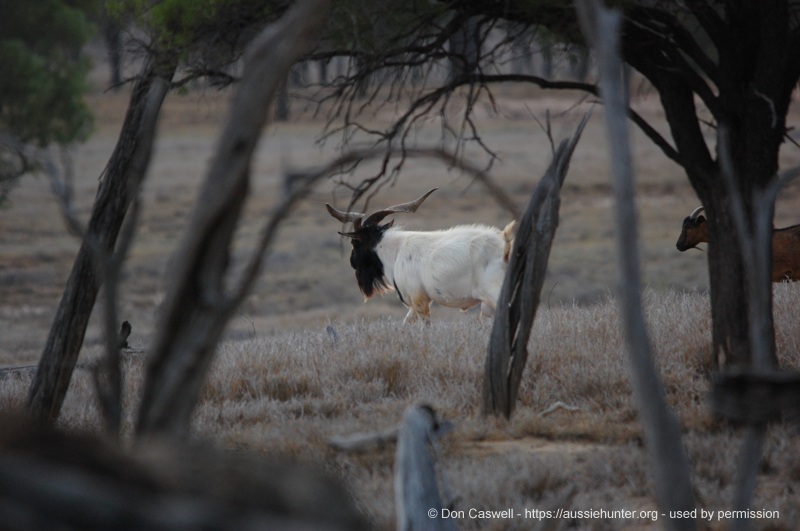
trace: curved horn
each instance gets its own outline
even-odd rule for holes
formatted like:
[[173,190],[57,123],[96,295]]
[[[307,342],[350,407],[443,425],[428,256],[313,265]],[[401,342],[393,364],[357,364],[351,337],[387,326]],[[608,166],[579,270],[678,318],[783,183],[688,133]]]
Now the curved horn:
[[701,206],[697,208],[690,214],[689,218],[692,220],[696,220],[700,213],[704,210],[704,206]]
[[354,227],[357,231],[360,227],[362,218],[366,215],[364,213],[352,212],[346,212],[340,211],[336,209],[329,204],[326,203],[325,205],[330,215],[338,220],[343,223],[352,222],[354,223]]
[[392,206],[370,214],[364,221],[364,225],[373,225],[378,223],[384,219],[388,215],[395,213],[414,213],[427,197],[439,188],[433,188],[417,199],[413,201]]

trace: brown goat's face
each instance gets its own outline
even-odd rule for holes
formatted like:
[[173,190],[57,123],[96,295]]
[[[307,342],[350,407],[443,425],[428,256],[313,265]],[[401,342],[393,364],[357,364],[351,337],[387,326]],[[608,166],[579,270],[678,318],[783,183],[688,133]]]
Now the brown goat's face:
[[708,242],[708,230],[706,220],[704,216],[700,215],[695,218],[689,217],[685,218],[683,222],[681,233],[676,244],[677,249],[682,252],[695,247],[700,243]]

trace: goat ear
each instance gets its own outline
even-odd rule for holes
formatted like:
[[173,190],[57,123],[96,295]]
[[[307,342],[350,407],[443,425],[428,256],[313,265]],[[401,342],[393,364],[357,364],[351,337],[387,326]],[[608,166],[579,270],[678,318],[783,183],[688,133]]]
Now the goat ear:
[[360,236],[358,232],[338,232],[339,235],[346,237],[348,237],[354,240],[359,240]]
[[705,216],[699,215],[696,221],[696,225],[699,225],[705,222],[706,220]]

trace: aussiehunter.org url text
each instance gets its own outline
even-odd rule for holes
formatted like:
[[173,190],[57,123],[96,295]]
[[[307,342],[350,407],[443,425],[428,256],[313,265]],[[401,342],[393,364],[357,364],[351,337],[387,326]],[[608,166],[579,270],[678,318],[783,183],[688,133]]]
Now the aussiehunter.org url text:
[[474,508],[457,510],[445,508],[441,509],[432,508],[428,512],[429,518],[456,519],[512,519],[516,518],[541,520],[548,519],[595,519],[626,520],[647,519],[656,522],[659,518],[682,519],[701,519],[707,521],[717,521],[737,519],[780,519],[780,513],[776,510],[757,509],[737,511],[730,510],[696,509],[689,511],[678,511],[660,512],[656,510],[635,510],[617,509],[613,510],[599,509],[561,509],[553,510],[527,509],[521,510],[510,508],[499,510],[491,510]]

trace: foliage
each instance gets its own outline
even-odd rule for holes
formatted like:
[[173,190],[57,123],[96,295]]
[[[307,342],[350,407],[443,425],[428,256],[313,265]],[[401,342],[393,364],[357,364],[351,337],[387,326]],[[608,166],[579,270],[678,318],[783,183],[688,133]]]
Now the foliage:
[[85,139],[90,130],[92,121],[89,109],[82,100],[87,87],[85,78],[89,65],[88,61],[80,56],[80,50],[93,30],[86,18],[85,5],[53,0],[30,2],[3,0],[0,4],[0,36],[0,71],[4,72],[0,80],[0,131],[24,142],[33,142],[42,146],[55,142],[64,144]]
[[90,63],[80,56],[80,49],[94,31],[85,14],[93,8],[92,0],[79,0],[66,2],[59,0],[26,1],[0,0],[0,109],[0,204],[4,200],[17,178],[34,167],[35,163],[25,152],[25,146],[31,144],[44,147],[52,143],[65,144],[84,140],[91,130],[92,116],[83,98],[87,88],[85,78]]
[[184,50],[187,50],[198,41],[211,35],[221,44],[234,42],[238,37],[237,33],[247,27],[269,19],[274,12],[273,3],[260,1],[247,0],[166,0],[156,4],[145,14],[145,21],[166,40],[165,45]]
[[156,2],[145,0],[109,0],[106,5],[107,15],[122,25],[134,24],[145,29],[150,34],[151,42],[148,46],[147,53],[167,53],[176,57],[182,62],[184,71],[189,75],[173,84],[178,87],[190,80],[201,77],[210,78],[213,84],[224,86],[236,80],[231,71],[240,58],[244,47],[256,33],[268,23],[275,20],[283,13],[290,3],[286,1],[232,0],[163,0]]
[[[365,2],[361,0],[343,0],[334,3],[330,19],[328,36],[331,46],[340,50],[348,50],[358,53],[375,53],[396,47],[399,42],[410,43],[412,38],[420,37],[424,39],[424,35],[419,30],[419,21],[440,21],[448,16],[449,10],[445,3],[434,3],[408,2],[401,0],[391,0],[383,2]],[[429,36],[435,36],[431,26]]]

